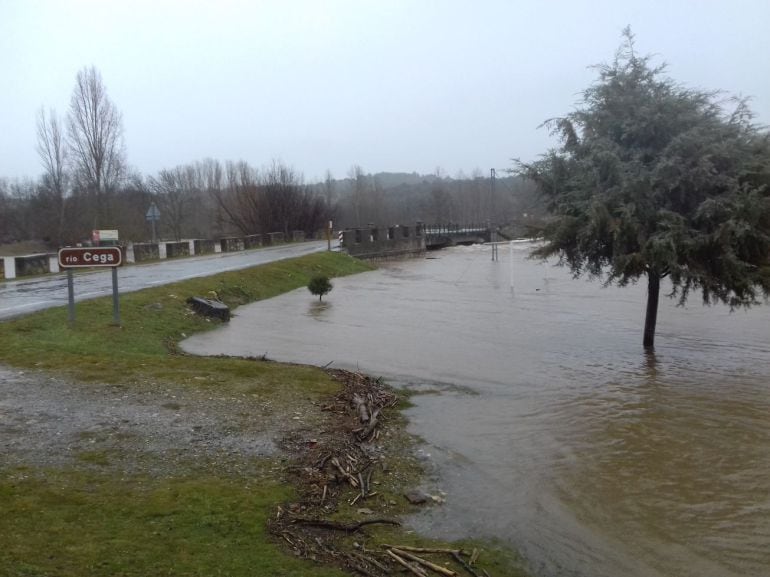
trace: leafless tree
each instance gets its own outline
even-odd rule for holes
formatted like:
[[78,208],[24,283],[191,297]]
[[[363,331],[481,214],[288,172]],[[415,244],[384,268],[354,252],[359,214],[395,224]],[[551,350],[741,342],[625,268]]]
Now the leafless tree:
[[323,195],[316,194],[304,184],[302,175],[293,168],[279,161],[274,161],[259,172],[243,162],[225,164],[224,186],[220,189],[210,187],[209,191],[227,222],[242,234],[253,234],[282,231],[288,238],[294,230],[301,230],[308,234],[312,234],[321,228],[328,215]]
[[160,172],[157,178],[150,178],[149,184],[152,191],[156,196],[165,226],[170,230],[173,237],[177,240],[181,240],[184,226],[191,211],[191,206],[199,195],[200,191],[200,179],[196,165],[186,165],[170,170],[165,169]]
[[44,168],[44,172],[41,184],[41,193],[47,198],[46,207],[52,214],[53,218],[47,225],[55,230],[55,240],[57,245],[61,246],[63,241],[65,220],[65,200],[68,177],[66,169],[67,151],[64,141],[60,122],[56,113],[52,108],[47,115],[42,107],[37,114],[37,151]]
[[95,228],[106,218],[106,205],[105,198],[118,184],[125,171],[125,154],[123,140],[122,116],[108,96],[100,72],[94,67],[81,69],[76,76],[76,82],[70,102],[67,127],[68,131],[67,138],[74,170],[74,176],[79,188],[84,190],[92,199],[94,208],[93,221]]

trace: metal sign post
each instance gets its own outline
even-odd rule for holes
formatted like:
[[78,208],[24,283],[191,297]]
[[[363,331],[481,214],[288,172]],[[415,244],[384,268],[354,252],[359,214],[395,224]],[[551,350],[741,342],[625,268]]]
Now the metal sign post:
[[146,220],[151,222],[152,228],[152,242],[155,243],[156,241],[156,222],[160,220],[161,213],[158,208],[154,202],[152,202],[146,214]]
[[70,327],[74,326],[75,320],[74,291],[73,269],[67,269],[68,298],[68,322]]
[[113,321],[116,326],[121,326],[120,309],[118,283],[117,267],[112,267],[112,283],[113,305]]
[[118,281],[117,269],[122,263],[122,252],[120,247],[79,247],[77,248],[63,248],[59,250],[58,257],[60,268],[67,270],[68,286],[68,319],[70,326],[74,326],[75,318],[74,283],[73,268],[101,268],[108,267],[112,268],[113,300],[113,320],[116,325],[120,325],[120,315]]

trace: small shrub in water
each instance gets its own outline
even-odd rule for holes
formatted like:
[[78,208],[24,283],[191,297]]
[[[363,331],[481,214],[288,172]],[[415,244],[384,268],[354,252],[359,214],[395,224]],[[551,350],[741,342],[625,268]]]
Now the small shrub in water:
[[332,290],[333,286],[328,277],[319,274],[311,279],[308,285],[308,290],[313,294],[319,296],[319,301],[321,301],[323,296]]

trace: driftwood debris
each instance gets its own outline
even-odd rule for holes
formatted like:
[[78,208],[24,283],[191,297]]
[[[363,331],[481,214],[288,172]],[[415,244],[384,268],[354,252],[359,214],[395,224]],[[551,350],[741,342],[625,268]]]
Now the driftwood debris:
[[[432,554],[449,554],[453,560],[472,577],[482,577],[479,573],[473,566],[476,562],[480,553],[475,547],[471,553],[460,549],[434,548],[426,548],[400,545],[385,544],[381,546],[386,549],[386,554],[387,552],[392,559],[394,555],[401,558],[405,561],[412,561],[446,577],[454,577],[458,576],[458,572],[413,554],[415,553]],[[486,570],[482,569],[483,574],[487,577],[490,577]],[[468,557],[467,561],[464,557]]]
[[365,423],[369,421],[370,415],[366,400],[357,394],[353,394],[352,400],[361,423]]
[[383,544],[382,547],[389,549],[398,549],[415,553],[430,553],[461,554],[469,555],[460,549],[436,548],[414,547],[413,546],[401,545]]
[[[379,492],[372,489],[381,483],[386,494],[390,491],[389,483],[379,479],[379,475],[389,474],[386,458],[389,420],[388,409],[396,405],[399,397],[379,381],[357,373],[331,369],[326,372],[343,384],[341,392],[318,407],[324,414],[324,424],[310,433],[307,429],[290,432],[281,440],[282,447],[294,454],[294,463],[288,468],[298,496],[297,502],[283,504],[268,524],[273,535],[288,546],[296,556],[335,566],[368,577],[384,577],[401,574],[422,577],[485,577],[483,569],[472,566],[479,554],[452,548],[426,548],[392,544],[376,550],[368,549],[367,527],[379,525],[400,525],[399,521],[392,518],[391,498],[375,498]],[[376,440],[381,436],[387,440],[382,444]]]
[[452,555],[456,562],[460,565],[473,577],[481,577],[470,564],[466,562],[458,552],[453,552]]
[[396,520],[383,518],[369,519],[354,523],[344,523],[323,519],[294,518],[293,522],[298,524],[324,528],[352,533],[358,531],[365,526],[375,524],[385,524],[399,526],[402,524]]
[[399,549],[394,548],[388,550],[401,557],[415,562],[429,569],[446,577],[457,577],[457,572],[417,556],[412,553]]
[[392,550],[388,549],[386,553],[399,564],[406,568],[411,572],[419,577],[428,577],[426,572],[418,566],[415,565],[408,562]]

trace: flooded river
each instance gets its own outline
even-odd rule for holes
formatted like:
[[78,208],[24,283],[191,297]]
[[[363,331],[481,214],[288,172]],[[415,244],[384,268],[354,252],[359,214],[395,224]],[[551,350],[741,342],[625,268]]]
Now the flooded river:
[[423,438],[436,472],[435,487],[447,492],[447,502],[411,519],[418,530],[439,537],[497,537],[522,552],[537,576],[721,577],[770,575],[770,307],[730,313],[724,306],[703,307],[697,295],[684,309],[662,299],[655,355],[644,354],[641,344],[646,287],[602,288],[601,283],[573,280],[566,270],[527,259],[528,244],[500,249],[500,260],[492,263],[490,247],[461,247],[430,254],[430,258],[389,264],[376,271],[334,281],[334,289],[322,304],[304,289],[238,309],[229,326],[184,341],[183,349],[200,354],[266,355],[271,359],[345,367],[385,376],[398,385],[432,393],[418,396],[409,414],[412,431]]

